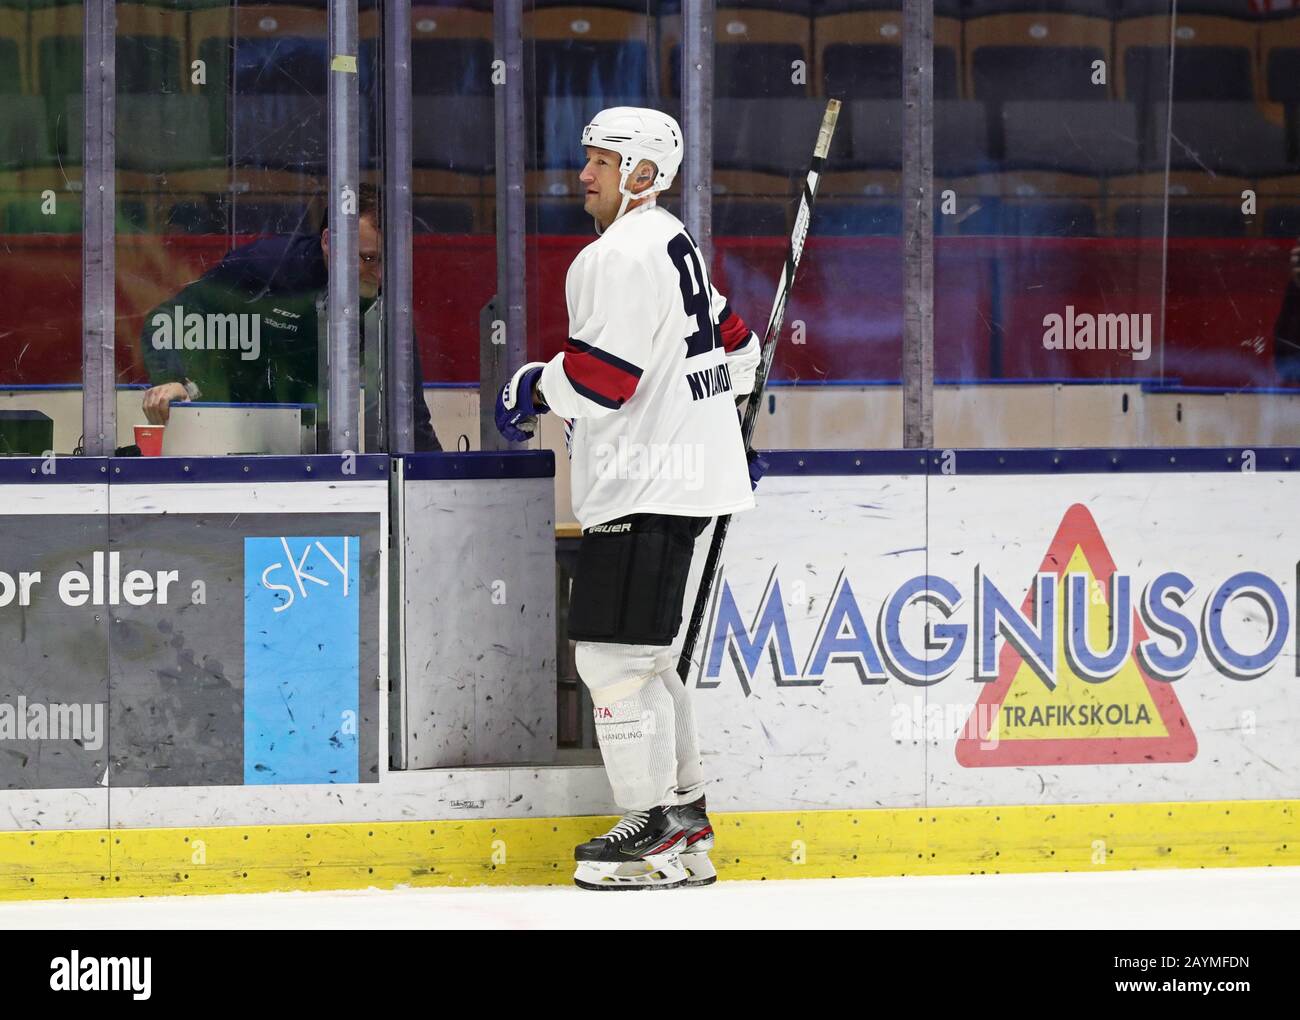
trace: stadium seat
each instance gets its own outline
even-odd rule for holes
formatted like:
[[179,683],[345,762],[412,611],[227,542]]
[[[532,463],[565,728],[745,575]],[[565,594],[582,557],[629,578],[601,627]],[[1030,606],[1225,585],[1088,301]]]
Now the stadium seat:
[[[843,13],[855,13],[865,11],[893,11],[901,8],[901,0],[815,0],[812,8],[816,16],[820,17]],[[937,17],[947,17],[960,18],[967,0],[934,0],[934,12]]]
[[536,97],[585,97],[604,107],[604,97],[632,97],[642,106],[650,91],[650,25],[645,14],[599,6],[570,5],[538,7],[524,14],[525,78]]
[[123,2],[119,1],[115,6],[117,45],[115,75],[117,93],[122,94],[151,94],[180,92],[187,81],[183,59],[187,38],[187,17],[184,4],[168,4],[144,2]]
[[190,94],[143,94],[118,96],[117,103],[116,157],[119,168],[155,172],[195,168],[224,162],[224,152],[213,153],[210,149],[209,106],[203,96]]
[[[454,218],[459,222],[468,208],[473,233],[484,233],[493,231],[495,208],[494,176],[464,175],[445,171],[417,170],[413,172],[412,203],[426,202],[427,223],[432,224],[450,222]],[[424,232],[454,232],[449,230],[428,230]]]
[[1211,175],[1201,171],[1172,170],[1166,183],[1165,175],[1157,172],[1112,178],[1107,183],[1110,232],[1119,237],[1161,237],[1164,230],[1166,189],[1168,196],[1168,237],[1244,237],[1257,235],[1261,216],[1245,216],[1242,211],[1242,192],[1253,184],[1249,179],[1222,175]]
[[232,232],[237,235],[254,234],[281,234],[314,232],[319,227],[319,216],[313,216],[311,201],[295,196],[279,196],[258,195],[247,198],[240,198],[232,204]]
[[593,220],[583,209],[582,203],[569,199],[540,197],[529,199],[526,219],[527,229],[538,234],[551,235],[594,236]]
[[712,229],[715,236],[730,237],[779,237],[790,233],[789,204],[773,200],[762,200],[732,195],[719,195],[715,193],[712,208]]
[[[315,198],[322,203],[328,181],[324,175],[300,171],[276,170],[247,166],[202,170],[170,171],[159,180],[167,197],[174,202],[203,198],[229,204],[230,200],[247,201],[265,198],[278,199],[288,195],[303,201]],[[364,171],[362,181],[369,179]]]
[[493,56],[493,27],[491,10],[472,9],[459,7],[417,5],[412,8],[411,46],[412,50],[412,91],[414,96],[483,96],[492,94],[491,67]]
[[525,192],[528,197],[568,198],[577,201],[582,192],[578,172],[568,169],[552,169],[542,170],[529,170],[525,177]]
[[326,9],[272,4],[242,4],[196,11],[191,14],[192,56],[206,61],[208,82],[232,81],[235,94],[290,94],[324,96],[327,90],[327,50],[328,16]]
[[[1173,238],[1234,238],[1248,236],[1248,227],[1230,201],[1184,200],[1171,198],[1169,202],[1167,236]],[[1160,202],[1132,203],[1117,203],[1113,209],[1113,232],[1116,237],[1161,237],[1164,207]]]
[[933,156],[935,173],[942,176],[980,173],[991,169],[993,162],[990,153],[986,104],[973,100],[935,100],[934,107]]
[[1008,169],[1034,169],[1093,175],[1133,173],[1139,169],[1140,141],[1136,104],[1119,101],[1076,101],[1028,100],[1006,102],[1002,108],[1004,151],[1003,166]]
[[[718,98],[789,98],[813,95],[814,70],[812,63],[810,4],[807,0],[774,1],[768,4],[717,6],[715,13],[714,91]],[[660,19],[661,85],[666,96],[680,96],[681,74],[681,15],[673,14]],[[795,81],[794,61],[804,61],[803,82]]]
[[1272,204],[1265,210],[1263,229],[1264,237],[1282,237],[1293,239],[1300,237],[1300,195],[1290,197],[1290,201],[1285,203],[1279,202]]
[[494,99],[490,97],[456,97],[419,95],[412,98],[412,159],[415,166],[473,174],[484,174],[492,169],[494,162]]
[[1002,202],[1002,233],[1006,235],[1052,237],[1089,237],[1098,235],[1099,204],[1063,198],[1046,198],[1040,201]]
[[[977,18],[997,14],[1020,13],[1051,14],[1069,14],[1109,19],[1113,15],[1114,0],[964,0],[963,12],[967,18]],[[1170,0],[1164,0],[1167,7]]]
[[[47,215],[42,212],[40,195],[30,194],[10,199],[0,215],[0,233],[79,235],[82,231],[82,213],[80,194],[65,192],[59,194],[55,214]],[[145,205],[138,197],[119,196],[116,206],[116,231],[120,234],[140,233],[148,229]]]
[[1272,237],[1300,238],[1300,175],[1293,174],[1258,180],[1257,185],[1261,213],[1263,220],[1262,231],[1265,236]]
[[48,165],[54,161],[45,124],[45,106],[41,98],[33,96],[6,96],[0,103],[0,169],[13,170]]
[[[990,168],[986,114],[984,104],[966,100],[936,100],[934,107],[934,131],[933,154],[935,173],[941,176],[982,172]],[[902,103],[898,101],[864,100],[847,105],[848,125],[841,121],[837,134],[847,130],[851,139],[847,162],[855,169],[901,168],[903,146]]]
[[[714,233],[736,232],[740,235],[783,233],[785,228],[777,230],[775,224],[787,221],[787,207],[797,182],[807,168],[823,110],[822,102],[814,99],[718,99],[714,106]],[[849,127],[842,120],[828,165],[842,169],[848,169]],[[756,217],[751,229],[742,229],[744,216],[751,214]],[[882,104],[896,108],[902,104]]]
[[1109,85],[1093,84],[1094,62],[1102,60],[1109,68],[1111,48],[1111,22],[1102,18],[1082,15],[1038,12],[989,15],[970,18],[965,24],[965,67],[967,96],[995,104],[1032,97],[1039,99],[1076,100],[1101,100],[1111,95]]
[[[413,96],[412,117],[413,203],[423,211],[418,214],[415,229],[423,233],[483,232],[489,229],[493,199],[493,169],[495,161],[494,102],[491,96],[439,96],[418,94]],[[462,231],[466,221],[471,227]]]
[[899,172],[887,171],[855,171],[827,173],[819,183],[818,200],[810,231],[815,236],[888,236],[901,234],[902,216]]
[[[34,91],[46,101],[45,116],[51,146],[61,159],[71,160],[81,144],[68,138],[68,125],[62,118],[71,98],[81,103],[83,80],[83,4],[32,7],[29,17],[31,35],[32,77]],[[186,30],[186,12],[175,8],[139,3],[116,3],[117,18],[115,72],[117,95],[178,93],[182,88],[182,59]]]
[[[902,14],[897,3],[894,9],[821,14],[813,20],[813,38],[817,73],[823,96],[845,100],[874,99],[902,99]],[[958,65],[961,48],[961,24],[957,19],[936,16],[934,20],[934,95],[936,99],[956,99],[959,95]]]
[[1291,145],[1290,156],[1294,159],[1300,159],[1300,11],[1283,18],[1266,20],[1259,25],[1261,71],[1265,98],[1270,101],[1284,104],[1287,110],[1288,130]]
[[943,214],[936,217],[936,233],[968,235],[979,234],[1022,236],[1087,237],[1099,234],[1102,221],[1102,191],[1100,179],[1090,176],[1029,170],[978,175],[951,179],[944,183],[956,193],[958,211],[955,215]]
[[3,232],[17,234],[80,234],[82,228],[81,203],[79,194],[59,194],[55,212],[48,216],[41,211],[41,201],[38,196],[28,195],[10,199],[3,209]]
[[783,200],[793,195],[796,182],[795,176],[757,171],[719,168],[715,166],[713,177],[713,194],[718,195],[728,195],[758,197],[779,197]]
[[[212,151],[227,152],[233,143],[232,157],[241,164],[288,167],[319,165],[325,148],[324,113],[327,91],[327,10],[304,7],[266,4],[242,4],[191,13],[191,58],[204,61],[209,83],[230,82],[230,88],[208,88],[203,91],[208,101]],[[277,118],[283,119],[289,133],[283,140],[273,137]],[[319,139],[304,138],[304,127],[316,124],[321,132]],[[233,131],[228,122],[227,101],[235,103]],[[313,101],[320,111],[317,115],[309,112]]]
[[902,127],[903,108],[901,102],[885,100],[866,100],[850,103],[845,109],[849,117],[846,125],[842,115],[836,134],[849,130],[851,164],[853,168],[866,170],[901,167],[903,134]]
[[480,203],[463,200],[421,196],[414,196],[412,204],[412,228],[414,233],[425,234],[470,234],[483,232],[479,223]]
[[327,128],[325,99],[316,97],[286,94],[253,94],[238,96],[233,136],[234,165],[309,173],[321,173],[325,169]]
[[[935,192],[934,231],[936,236],[997,236],[1003,232],[1002,212],[997,194],[981,194],[986,190],[996,190],[972,183],[967,178],[935,178]],[[951,213],[944,212],[944,195],[947,190],[954,191],[956,210]]]
[[[787,176],[806,170],[816,138],[824,107],[820,100],[810,99],[718,99],[714,106],[713,156],[715,169],[751,171]],[[890,108],[901,109],[900,103],[886,103]],[[837,135],[846,127],[842,120]],[[834,148],[831,163],[836,163]]]
[[224,234],[229,232],[230,227],[226,203],[220,195],[210,194],[185,197],[170,195],[171,200],[159,221],[159,230],[164,233],[185,234]]
[[[1293,169],[1287,158],[1287,143],[1284,110],[1279,104],[1257,104],[1253,102],[1189,102],[1173,103],[1171,122],[1168,104],[1155,104],[1148,119],[1145,166],[1152,171],[1164,167],[1166,144],[1170,168],[1253,177],[1275,175]],[[1166,123],[1172,137],[1166,133]]]
[[[1258,27],[1251,21],[1200,15],[1183,15],[1181,8],[1176,25],[1172,90],[1173,102],[1220,101],[1249,101],[1257,95],[1255,57]],[[1118,22],[1115,29],[1118,95],[1143,107],[1170,100],[1169,46],[1171,35],[1170,17],[1166,15],[1129,18]]]
[[1295,14],[1287,18],[1270,20],[1259,25],[1260,53],[1265,90],[1264,95],[1268,100],[1293,105],[1300,103],[1300,14]]
[[0,96],[15,96],[30,90],[28,83],[28,11],[0,5]]
[[[1257,5],[1268,5],[1273,0],[1254,0],[1244,4],[1238,0],[1178,0],[1177,9],[1180,20],[1186,15],[1206,15],[1249,20],[1258,19]],[[1169,16],[1172,5],[1171,0],[1115,0],[1115,18],[1128,19],[1144,16]]]
[[870,201],[851,202],[835,199],[820,201],[810,230],[811,236],[828,237],[871,236],[898,236],[902,230],[902,209],[899,198]]
[[[116,96],[116,165],[120,171],[139,171],[149,175],[214,165],[214,157],[210,151],[206,101],[200,96],[169,94],[137,94]],[[67,133],[68,157],[75,166],[82,160],[84,106],[81,96],[69,96],[62,124]],[[225,162],[219,156],[215,162]]]
[[[607,106],[644,105],[648,101],[642,96],[559,96],[541,97],[536,106],[536,113],[527,121],[529,167],[544,169],[563,168],[579,170],[585,162],[581,140],[583,129],[595,114]],[[680,113],[677,101],[655,100],[654,106],[675,117]]]

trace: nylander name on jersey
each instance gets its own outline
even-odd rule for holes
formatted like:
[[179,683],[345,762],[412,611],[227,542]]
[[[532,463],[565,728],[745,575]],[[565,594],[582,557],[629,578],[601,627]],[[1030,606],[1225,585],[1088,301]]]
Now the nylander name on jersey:
[[688,373],[687,380],[693,400],[698,400],[721,393],[728,393],[732,391],[732,386],[728,365],[724,363],[709,369]]
[[[734,397],[750,392],[760,357],[758,340],[711,283],[703,256],[679,219],[653,203],[628,211],[577,256],[567,273],[566,288],[570,335],[564,350],[545,365],[538,388],[553,412],[572,421],[571,448],[572,503],[578,521],[585,529],[637,512],[709,517],[749,509],[753,501]],[[609,471],[614,456],[638,458],[649,470]]]

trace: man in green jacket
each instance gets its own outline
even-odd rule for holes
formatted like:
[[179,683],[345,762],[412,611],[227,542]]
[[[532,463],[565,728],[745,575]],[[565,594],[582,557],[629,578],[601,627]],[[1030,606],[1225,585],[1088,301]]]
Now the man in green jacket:
[[[144,394],[143,409],[150,424],[167,424],[171,402],[193,400],[227,403],[317,403],[317,378],[328,277],[329,229],[317,236],[305,234],[268,237],[231,250],[218,265],[146,314],[141,341],[151,386]],[[358,211],[359,290],[362,320],[379,295],[382,276],[382,248],[377,191],[371,185],[360,186]],[[417,343],[413,344],[416,451],[441,450],[421,390],[422,376]]]

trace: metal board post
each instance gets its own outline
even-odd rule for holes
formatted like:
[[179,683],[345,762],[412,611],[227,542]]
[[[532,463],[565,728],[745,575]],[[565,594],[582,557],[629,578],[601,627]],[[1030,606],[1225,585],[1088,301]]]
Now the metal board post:
[[83,225],[82,256],[83,327],[82,340],[82,451],[89,456],[110,456],[116,446],[115,318],[115,4],[110,2],[87,2],[84,11]]
[[906,448],[930,448],[933,440],[933,0],[904,0],[903,81],[903,147],[902,162],[904,318],[902,363],[904,408],[903,439]]
[[711,260],[712,222],[711,210],[713,153],[713,71],[715,0],[684,0],[682,8],[682,79],[681,83],[684,154],[684,174],[682,196],[683,221],[706,258]]
[[524,173],[526,147],[523,64],[523,0],[496,0],[494,6],[495,74],[504,71],[503,82],[494,77],[497,268],[497,314],[504,319],[504,337],[495,324],[481,334],[480,363],[480,447],[484,450],[504,449],[510,445],[496,432],[490,411],[497,392],[515,369],[528,360],[527,336]]
[[411,0],[387,0],[384,9],[383,61],[384,65],[383,111],[384,135],[383,331],[384,345],[382,417],[385,425],[384,449],[394,453],[414,451],[414,401],[423,399],[423,380],[413,378],[413,347],[415,343],[412,310],[412,167]]
[[330,243],[328,309],[328,409],[329,451],[336,453],[358,450],[359,392],[359,263],[358,259],[359,109],[357,62],[358,0],[329,0],[328,152],[328,222]]

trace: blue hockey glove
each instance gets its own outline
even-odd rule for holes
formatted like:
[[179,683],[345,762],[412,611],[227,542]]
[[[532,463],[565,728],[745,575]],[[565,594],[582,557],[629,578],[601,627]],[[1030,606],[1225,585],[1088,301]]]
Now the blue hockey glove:
[[751,483],[751,489],[756,490],[758,484],[770,465],[759,452],[752,449],[747,449],[748,470]]
[[495,423],[500,433],[508,440],[514,442],[524,442],[534,435],[538,415],[549,411],[549,407],[541,403],[533,404],[533,389],[545,365],[542,361],[527,364],[520,368],[509,382],[503,386],[497,397],[495,408]]

